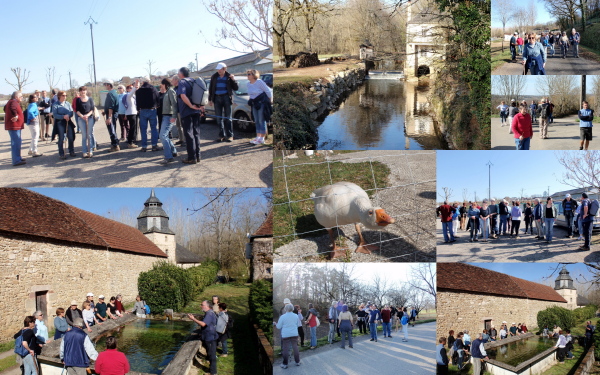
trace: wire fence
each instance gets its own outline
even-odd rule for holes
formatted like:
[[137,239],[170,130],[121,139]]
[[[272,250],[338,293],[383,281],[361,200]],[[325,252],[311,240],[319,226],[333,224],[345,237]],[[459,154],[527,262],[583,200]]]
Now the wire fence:
[[[274,229],[275,260],[279,262],[295,262],[305,260],[314,260],[330,254],[331,249],[328,235],[325,245],[325,230],[333,229],[339,238],[347,237],[349,246],[340,249],[353,251],[358,244],[351,236],[355,230],[353,226],[348,227],[346,216],[340,217],[340,209],[345,210],[345,206],[336,207],[332,210],[336,225],[323,228],[314,217],[314,199],[350,194],[350,197],[339,199],[346,202],[354,197],[354,193],[343,192],[309,197],[315,189],[342,181],[355,183],[369,195],[374,207],[382,207],[396,222],[376,231],[368,230],[362,232],[367,243],[379,247],[370,255],[362,254],[358,257],[350,254],[350,260],[375,262],[388,261],[414,262],[419,261],[435,261],[435,220],[431,214],[436,207],[435,151],[374,151],[333,155],[327,152],[322,155],[310,157],[296,153],[297,158],[291,158],[288,151],[278,151],[275,156],[274,173],[274,208],[276,225]],[[331,199],[337,205],[338,199]]]

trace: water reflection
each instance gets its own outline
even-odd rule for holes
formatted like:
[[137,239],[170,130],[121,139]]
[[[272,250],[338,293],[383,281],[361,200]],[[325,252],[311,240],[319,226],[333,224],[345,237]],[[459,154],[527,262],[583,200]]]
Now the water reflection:
[[319,140],[318,149],[384,149],[388,150],[411,149],[446,149],[445,145],[439,136],[433,120],[427,113],[428,108],[427,95],[428,88],[418,87],[414,83],[385,79],[372,79],[367,81],[356,90],[349,95],[336,112],[329,114],[318,128]]
[[525,339],[516,341],[491,349],[487,350],[488,357],[512,366],[517,366],[550,348],[555,344],[556,340],[542,337],[532,337]]

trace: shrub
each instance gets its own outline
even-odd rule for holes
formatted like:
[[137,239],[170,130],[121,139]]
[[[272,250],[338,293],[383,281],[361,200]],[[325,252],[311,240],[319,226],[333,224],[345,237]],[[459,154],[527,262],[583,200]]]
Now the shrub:
[[249,296],[249,304],[251,321],[259,326],[270,341],[272,342],[273,328],[272,324],[273,320],[272,306],[273,294],[273,288],[271,282],[264,280],[258,280],[253,283],[250,289]]
[[305,97],[308,90],[300,84],[291,83],[279,85],[274,101],[272,123],[273,121],[274,143],[274,147],[279,150],[284,149],[294,149],[315,148],[317,141],[316,125],[311,117],[311,113],[307,106],[308,98]]
[[575,324],[575,320],[573,311],[567,309],[562,307],[554,306],[538,312],[537,317],[538,328],[542,329],[546,326],[553,328],[556,324],[563,330],[572,328]]
[[215,281],[218,272],[220,268],[219,263],[211,260],[205,262],[199,266],[189,268],[186,270],[191,280],[193,287],[192,293],[196,295],[202,292],[207,286],[212,285]]
[[172,309],[179,312],[190,300],[192,296],[192,281],[190,276],[185,270],[165,261],[161,261],[154,264],[152,269],[148,271],[140,273],[138,280],[138,289],[141,296],[151,308],[155,312],[159,312],[165,309]]
[[597,306],[591,305],[581,308],[577,308],[573,310],[574,318],[576,322],[581,322],[592,319],[596,316]]

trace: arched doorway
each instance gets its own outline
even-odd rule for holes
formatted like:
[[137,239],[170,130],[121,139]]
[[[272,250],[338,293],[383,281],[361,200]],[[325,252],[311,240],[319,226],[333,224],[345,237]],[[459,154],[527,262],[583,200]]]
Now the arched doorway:
[[417,70],[417,77],[422,77],[420,76],[429,75],[430,73],[430,69],[428,66],[424,65],[420,65]]

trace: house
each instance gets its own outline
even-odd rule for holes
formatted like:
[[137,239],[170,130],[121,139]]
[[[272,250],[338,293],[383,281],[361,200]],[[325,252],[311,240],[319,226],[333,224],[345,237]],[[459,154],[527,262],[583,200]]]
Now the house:
[[219,62],[224,62],[227,66],[227,71],[232,74],[237,75],[244,75],[248,69],[257,69],[261,74],[266,73],[272,73],[273,69],[272,62],[273,54],[271,50],[267,49],[266,50],[253,52],[225,60],[215,61],[206,65],[196,73],[203,77],[211,77],[216,71],[216,67]]
[[253,234],[248,236],[249,240],[246,246],[246,258],[252,260],[252,282],[261,279],[273,280],[273,211],[271,210],[267,215],[265,220],[257,230]]

